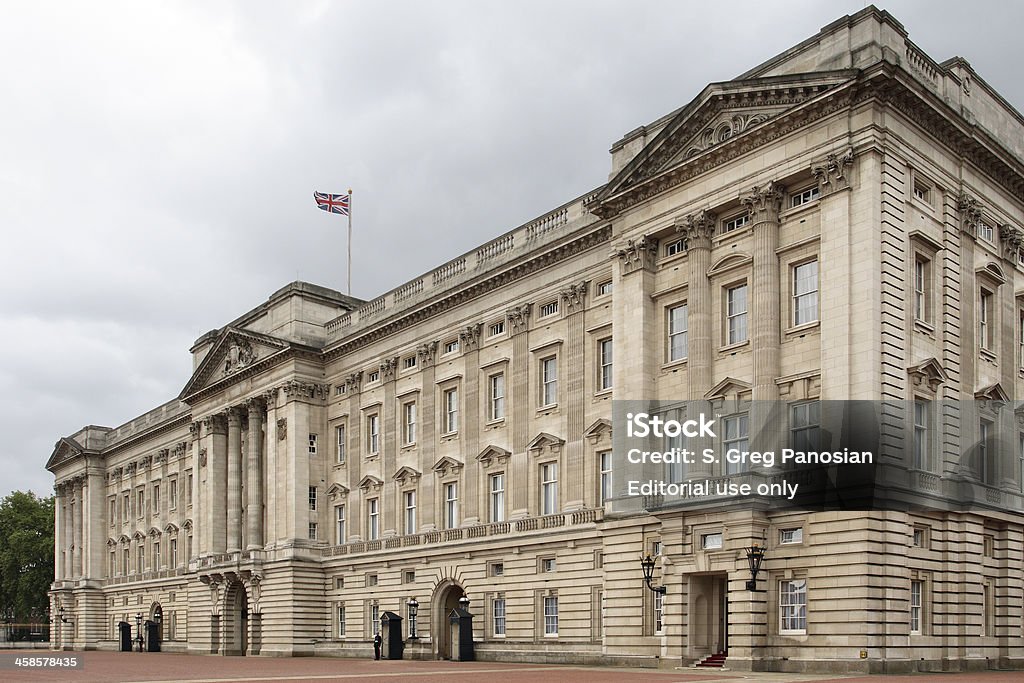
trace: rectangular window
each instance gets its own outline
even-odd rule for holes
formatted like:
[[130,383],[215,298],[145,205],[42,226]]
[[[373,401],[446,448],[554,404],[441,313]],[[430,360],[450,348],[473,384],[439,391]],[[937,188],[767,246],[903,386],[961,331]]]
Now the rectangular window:
[[416,518],[416,491],[404,491],[404,507],[405,511],[404,522],[405,529],[404,533],[408,535],[415,534],[417,529]]
[[160,542],[155,542],[152,544],[153,552],[153,561],[152,570],[159,570],[161,566],[161,546]]
[[169,548],[170,554],[169,558],[170,562],[170,565],[172,568],[177,567],[178,562],[177,555],[177,539],[171,539]]
[[494,337],[503,334],[505,329],[505,325],[504,321],[498,321],[498,322],[491,324],[488,329],[488,337]]
[[140,574],[144,572],[144,553],[145,547],[143,543],[139,543],[137,546],[136,555],[136,572]]
[[378,604],[374,603],[370,607],[371,636],[376,636],[380,630],[380,613]]
[[345,606],[337,606],[337,636],[340,638],[346,636],[346,621]]
[[669,310],[668,331],[668,360],[673,361],[686,358],[688,354],[688,308],[687,303],[673,308]]
[[454,388],[444,391],[443,396],[443,403],[445,411],[444,423],[445,433],[451,434],[458,431],[458,414],[459,410],[458,399],[458,390]]
[[990,448],[990,440],[993,430],[993,423],[987,420],[982,419],[979,423],[978,444],[978,471],[977,469],[978,478],[984,483],[990,483],[989,478],[992,469],[989,462]]
[[607,280],[602,282],[597,285],[597,295],[600,296],[611,294],[613,290],[613,284],[611,280]]
[[318,526],[316,522],[310,522],[308,525],[308,536],[309,540],[317,540],[318,536]]
[[606,390],[612,388],[612,370],[613,346],[612,339],[607,339],[599,341],[599,361],[600,365],[599,390]]
[[[724,418],[723,443],[723,452],[727,453],[731,449],[741,452],[749,450],[748,436],[749,422],[747,413]],[[726,460],[725,471],[726,475],[736,474],[746,470],[746,464],[730,462]]]
[[994,229],[992,225],[985,221],[978,222],[978,237],[990,243],[994,243]]
[[685,252],[687,249],[686,239],[681,238],[666,244],[665,250],[665,257],[671,256]]
[[930,203],[930,195],[929,197],[930,188],[919,181],[914,181],[913,188],[913,194],[915,198],[926,203]]
[[794,450],[801,451],[818,451],[819,439],[820,413],[820,403],[815,401],[794,404],[790,410],[790,429],[791,435],[790,442]]
[[506,607],[504,598],[497,598],[492,601],[493,627],[493,635],[498,636],[504,636],[506,632]]
[[172,478],[169,482],[169,507],[171,510],[175,510],[177,506],[177,499],[178,495],[177,486],[177,480]]
[[489,376],[489,419],[493,421],[499,420],[505,418],[505,380],[503,372]]
[[346,442],[346,425],[340,425],[336,427],[336,456],[337,464],[345,464],[346,460],[347,443]]
[[1018,311],[1018,364],[1020,368],[1024,368],[1024,309]]
[[553,301],[540,305],[539,317],[542,318],[554,315],[558,312],[559,308],[558,300]]
[[749,223],[749,214],[741,214],[743,215],[736,216],[730,219],[723,221],[722,233],[727,233],[736,230],[745,226]]
[[457,483],[453,482],[444,485],[445,509],[444,521],[446,529],[452,529],[458,527],[458,492]]
[[706,550],[715,549],[719,549],[723,547],[723,534],[720,532],[705,534],[701,535],[701,547]]
[[543,573],[551,573],[555,572],[557,567],[555,558],[542,558],[540,564],[540,571]]
[[557,596],[545,596],[543,601],[544,613],[544,632],[545,636],[558,636],[558,600]]
[[657,635],[663,633],[663,616],[664,594],[657,591],[654,595],[654,630]]
[[145,494],[144,489],[139,489],[137,492],[137,501],[136,510],[139,518],[143,518],[145,511]]
[[366,575],[366,582],[365,582],[368,587],[372,587],[377,586],[379,582],[377,573],[371,573]]
[[503,563],[501,562],[490,563],[490,575],[495,576],[503,576]]
[[924,400],[915,400],[913,404],[913,461],[912,465],[913,469],[928,470],[929,412],[929,402]]
[[367,536],[369,540],[377,540],[379,537],[379,499],[373,498],[367,501],[368,514],[367,518],[368,530]]
[[417,367],[417,356],[415,355],[404,357],[403,362],[403,369],[411,369]]
[[367,451],[369,455],[376,455],[379,451],[380,419],[379,414],[375,413],[367,416]]
[[558,399],[557,386],[558,377],[556,357],[550,357],[541,360],[541,377],[542,387],[541,406],[549,406],[557,404]]
[[919,580],[911,580],[910,608],[910,630],[911,634],[920,634],[922,621],[922,602],[923,582]]
[[380,379],[380,370],[373,370],[368,373],[367,378],[367,383],[377,383]]
[[803,542],[803,531],[802,526],[798,528],[789,528],[780,530],[780,544],[798,544]]
[[310,511],[317,511],[317,502],[318,494],[317,487],[311,485],[308,489],[308,499],[309,507]]
[[732,344],[746,341],[748,337],[747,312],[747,285],[743,284],[728,289],[726,298],[727,310],[727,343]]
[[153,489],[153,515],[159,515],[160,511],[160,484],[154,484]]
[[410,584],[415,583],[415,570],[408,570],[403,572],[403,583]]
[[317,455],[317,447],[318,435],[312,433],[308,435],[308,453],[311,457]]
[[459,339],[454,339],[445,343],[444,346],[443,353],[448,354],[457,352],[459,349]]
[[923,548],[927,547],[926,530],[924,527],[914,527],[912,534],[912,543],[913,547],[918,547]]
[[187,492],[186,490],[187,505],[191,507],[193,500],[193,487],[194,483],[193,474],[189,473],[187,476]]
[[795,266],[793,270],[793,325],[800,325],[813,322],[818,320],[818,264],[816,260]]
[[979,324],[979,345],[982,349],[991,350],[994,348],[994,325],[995,321],[994,316],[993,302],[994,298],[992,293],[986,290],[982,289],[979,296],[979,308],[978,312]]
[[504,521],[505,513],[505,486],[503,473],[498,473],[489,476],[490,488],[490,522],[500,522]]
[[130,553],[129,548],[125,547],[123,551],[123,575],[128,575],[130,572]]
[[345,504],[335,506],[336,534],[336,543],[340,545],[347,543],[346,528],[346,523]]
[[416,433],[417,407],[415,402],[403,403],[403,444],[410,445],[416,442],[417,435]]
[[126,492],[123,495],[122,504],[122,511],[123,523],[128,523],[130,520],[130,493]]
[[787,634],[802,634],[806,633],[807,580],[785,580],[780,582],[779,589],[780,633]]
[[612,497],[612,451],[606,451],[598,454],[600,465],[600,503],[603,504]]
[[110,525],[113,526],[116,522],[117,517],[116,512],[116,505],[117,503],[116,498],[111,498],[109,501],[109,515]]
[[930,267],[930,261],[919,255],[915,257],[913,277],[913,313],[915,320],[928,322],[930,314],[930,308],[928,300],[929,293]]
[[797,207],[819,199],[819,188],[815,186],[796,192],[791,195],[790,202],[790,207]]
[[558,510],[558,467],[557,463],[546,463],[541,466],[541,515],[548,515],[555,514]]

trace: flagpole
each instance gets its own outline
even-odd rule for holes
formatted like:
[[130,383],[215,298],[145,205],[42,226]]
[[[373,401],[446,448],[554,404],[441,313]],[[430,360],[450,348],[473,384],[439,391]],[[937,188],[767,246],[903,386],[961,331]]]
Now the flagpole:
[[348,204],[348,267],[347,271],[348,277],[348,289],[347,293],[350,297],[352,293],[351,287],[352,265],[352,191],[349,187],[348,194],[349,199]]

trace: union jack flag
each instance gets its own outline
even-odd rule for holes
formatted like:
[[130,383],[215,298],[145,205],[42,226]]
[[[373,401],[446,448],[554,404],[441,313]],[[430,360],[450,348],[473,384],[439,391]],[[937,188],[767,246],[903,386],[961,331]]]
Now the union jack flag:
[[348,194],[330,194],[318,192],[314,192],[314,198],[319,208],[324,211],[337,214],[345,215],[349,215],[350,197]]

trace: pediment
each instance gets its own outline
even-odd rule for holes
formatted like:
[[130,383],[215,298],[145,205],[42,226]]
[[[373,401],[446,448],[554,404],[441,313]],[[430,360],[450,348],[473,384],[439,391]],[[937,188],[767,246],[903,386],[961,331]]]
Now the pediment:
[[834,71],[803,74],[792,74],[710,84],[691,102],[679,110],[613,178],[589,204],[590,209],[602,216],[611,216],[632,201],[623,204],[620,200],[637,190],[645,198],[682,181],[680,175],[670,183],[665,179],[678,169],[706,158],[718,150],[733,148],[733,157],[747,144],[766,142],[769,136],[763,134],[775,121],[820,99],[830,96],[830,92],[858,77],[855,71]]
[[145,539],[145,533],[144,535],[142,531],[137,531],[133,534],[132,538],[137,541],[144,541]]
[[288,342],[271,336],[237,328],[227,327],[223,331],[180,394],[180,398],[184,400],[188,396],[230,377],[241,373],[286,350],[291,346]]
[[708,271],[707,275],[712,276],[720,274],[729,270],[747,265],[753,261],[752,256],[744,252],[728,254],[714,263]]
[[82,454],[84,451],[83,447],[74,440],[70,438],[62,437],[56,443],[52,453],[46,464],[48,470],[63,462],[74,458]]
[[333,500],[348,497],[349,489],[343,485],[338,483],[333,483],[327,490],[328,496]]
[[511,456],[510,451],[495,445],[487,445],[475,459],[486,467],[493,463],[504,464]]
[[372,475],[366,475],[359,481],[358,487],[365,492],[371,489],[375,491],[380,490],[384,481]]
[[449,456],[445,456],[436,461],[432,468],[432,470],[440,476],[444,477],[450,472],[457,472],[463,467],[463,463]]
[[1010,400],[1008,395],[1002,387],[1000,383],[995,383],[980,390],[975,393],[975,400],[994,401],[1005,403]]
[[164,529],[164,532],[168,534],[173,534],[179,531],[177,526],[172,523],[168,523]]
[[159,536],[163,533],[158,529],[154,527],[153,527],[148,530],[147,535],[151,537],[154,537]]
[[186,530],[187,531],[191,531],[193,527],[193,524],[191,519],[186,519],[182,524],[182,529]]
[[925,386],[931,391],[935,391],[939,385],[947,381],[948,377],[938,360],[933,357],[922,362],[907,368],[908,374],[917,386]]
[[601,418],[591,424],[583,433],[582,437],[593,439],[595,442],[606,436],[610,437],[612,433],[612,425],[609,419]]
[[527,444],[527,450],[536,453],[542,452],[547,449],[558,450],[565,443],[564,439],[559,438],[546,432],[541,432]]
[[726,377],[705,394],[705,399],[725,399],[731,394],[742,394],[750,391],[751,387],[749,383],[729,377]]
[[118,538],[118,543],[123,544],[129,543],[131,539],[125,534],[123,534]]
[[411,482],[415,482],[419,480],[422,473],[408,466],[403,466],[395,472],[395,473],[391,478],[403,486],[407,481]]

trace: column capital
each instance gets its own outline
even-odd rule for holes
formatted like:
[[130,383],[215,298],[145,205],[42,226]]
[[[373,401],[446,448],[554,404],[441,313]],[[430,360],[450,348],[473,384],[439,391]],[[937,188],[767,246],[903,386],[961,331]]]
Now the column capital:
[[835,152],[828,154],[825,160],[812,166],[812,172],[818,181],[819,191],[819,196],[824,197],[837,191],[849,188],[849,181],[847,170],[852,164],[855,156],[851,147],[842,152]]
[[658,249],[658,239],[648,236],[641,236],[640,238],[627,240],[625,244],[612,254],[613,258],[618,258],[623,276],[641,270],[653,270],[657,259]]
[[434,361],[439,343],[436,339],[422,344],[417,347],[417,353],[418,363],[422,366],[431,365]]
[[979,203],[977,199],[965,192],[961,192],[958,198],[958,208],[960,215],[960,227],[962,232],[976,239],[978,232],[978,224],[981,222],[983,206]]
[[560,297],[562,301],[566,315],[570,315],[584,310],[589,286],[589,280],[583,280],[560,291]]
[[482,323],[476,323],[466,326],[460,330],[459,335],[460,345],[463,351],[472,351],[478,348],[482,330]]
[[242,402],[247,411],[250,420],[256,419],[258,420],[262,418],[262,414],[265,409],[265,404],[263,399],[258,397],[251,397]]
[[1002,243],[1004,257],[1011,261],[1012,264],[1017,264],[1017,256],[1024,242],[1024,231],[1010,224],[1005,224],[999,227],[999,233]]
[[225,413],[218,413],[202,418],[203,429],[208,434],[225,434],[227,427],[227,421]]
[[239,427],[241,423],[242,411],[239,406],[232,406],[226,410],[226,421],[229,429]]
[[198,420],[190,422],[189,427],[190,435],[193,440],[200,438],[201,426],[201,421]]
[[532,310],[532,304],[526,303],[521,305],[515,306],[507,310],[506,315],[509,326],[509,332],[510,336],[514,336],[519,333],[529,330],[529,323]]
[[717,223],[717,215],[708,210],[702,210],[675,221],[676,232],[684,235],[687,241],[687,250],[711,248],[711,239],[714,235]]
[[741,201],[750,214],[751,224],[755,226],[760,223],[778,223],[786,188],[773,180],[761,186],[754,186],[748,195],[742,197]]

